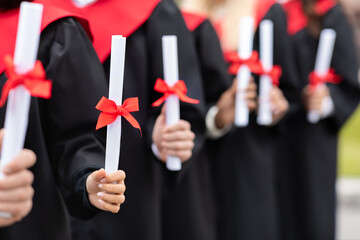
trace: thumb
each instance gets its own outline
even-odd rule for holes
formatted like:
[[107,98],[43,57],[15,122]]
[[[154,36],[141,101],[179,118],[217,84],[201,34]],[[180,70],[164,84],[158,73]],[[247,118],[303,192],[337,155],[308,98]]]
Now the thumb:
[[4,136],[4,129],[3,127],[0,131],[0,149],[1,149]]
[[105,170],[103,169],[99,169],[101,170],[98,170],[94,172],[89,176],[92,181],[96,183],[100,182],[101,180],[105,178],[106,174]]
[[167,104],[164,104],[161,110],[160,116],[161,116],[165,117],[166,105]]

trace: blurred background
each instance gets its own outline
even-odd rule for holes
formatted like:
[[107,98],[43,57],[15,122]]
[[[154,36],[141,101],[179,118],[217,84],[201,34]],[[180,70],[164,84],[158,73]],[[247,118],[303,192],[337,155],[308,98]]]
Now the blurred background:
[[[342,130],[340,134],[339,155],[339,167],[337,187],[338,197],[338,209],[337,240],[360,240],[360,107],[358,109]],[[360,0],[339,0],[353,28],[355,43],[356,41],[359,63],[360,61]]]

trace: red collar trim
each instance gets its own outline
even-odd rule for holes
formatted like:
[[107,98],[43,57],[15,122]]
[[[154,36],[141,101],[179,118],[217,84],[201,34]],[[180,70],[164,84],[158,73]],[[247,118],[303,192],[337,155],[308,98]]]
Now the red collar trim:
[[155,8],[161,0],[100,0],[84,8],[79,8],[75,6],[71,0],[36,0],[37,2],[41,2],[45,4],[52,5],[80,15],[84,17],[89,21],[92,32],[94,36],[94,40],[93,44],[96,51],[101,62],[103,62],[109,57],[111,50],[111,35],[123,35],[124,37],[128,37],[140,27],[151,15]]
[[[5,66],[3,58],[7,53],[13,56],[15,50],[15,46],[19,13],[19,8],[17,9],[11,10],[3,12],[0,12],[0,34],[1,38],[0,51],[0,74],[5,70]],[[48,6],[45,6],[44,9],[41,31],[42,31],[48,26],[52,23],[60,19],[67,17],[75,17],[83,26],[89,35],[90,38],[92,38],[89,27],[88,22],[84,19],[76,15],[72,14],[60,9]]]
[[[294,35],[303,29],[308,25],[308,21],[307,17],[303,13],[301,1],[297,0],[292,0],[282,4],[284,10],[285,10],[287,17],[288,27],[288,31],[290,35]],[[318,14],[320,15],[324,15],[333,8],[336,4],[336,2],[332,0],[318,0],[315,7]]]
[[186,24],[188,28],[191,32],[195,31],[206,19],[207,21],[207,17],[203,15],[192,13],[185,11],[182,10],[182,14]]
[[258,27],[260,23],[264,18],[274,4],[276,4],[276,1],[274,0],[258,0],[257,3],[255,15],[256,15],[255,21],[256,19],[256,27]]

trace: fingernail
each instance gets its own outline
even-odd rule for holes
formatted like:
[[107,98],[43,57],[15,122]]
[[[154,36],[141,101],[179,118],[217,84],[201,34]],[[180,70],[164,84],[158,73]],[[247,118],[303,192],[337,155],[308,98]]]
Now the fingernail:
[[98,187],[98,188],[102,188],[103,186],[103,184],[99,184]]
[[101,192],[98,192],[97,195],[99,197],[103,197],[105,195]]
[[99,182],[104,183],[106,182],[106,178],[104,178]]
[[104,200],[99,199],[98,201],[102,204],[106,203],[103,201]]

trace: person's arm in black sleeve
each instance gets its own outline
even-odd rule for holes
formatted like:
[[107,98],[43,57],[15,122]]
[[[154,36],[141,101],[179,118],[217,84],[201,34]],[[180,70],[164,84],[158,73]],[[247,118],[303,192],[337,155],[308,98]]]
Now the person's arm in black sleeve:
[[[45,114],[43,117],[44,133],[46,137],[49,155],[56,178],[63,192],[71,214],[78,217],[88,217],[97,211],[89,202],[86,187],[86,178],[92,172],[104,166],[105,148],[95,136],[95,128],[99,112],[94,108],[102,96],[106,96],[107,90],[104,72],[90,41],[78,22],[71,18],[53,23],[42,35],[41,41],[44,48],[40,49],[39,56],[44,56],[43,62],[47,63],[45,67],[48,79],[52,79],[53,85],[52,96],[50,100],[43,102],[42,106]],[[45,50],[48,54],[40,52]]]

